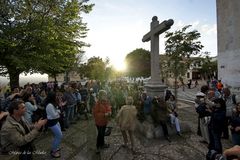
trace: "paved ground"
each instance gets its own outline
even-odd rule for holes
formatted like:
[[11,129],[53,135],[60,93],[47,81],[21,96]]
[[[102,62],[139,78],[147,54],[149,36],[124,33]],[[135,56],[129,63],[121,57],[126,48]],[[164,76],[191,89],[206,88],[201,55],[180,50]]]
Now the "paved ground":
[[[62,149],[61,151],[62,157],[58,159],[73,160],[194,160],[204,160],[207,150],[207,146],[204,144],[199,142],[202,138],[196,135],[197,123],[197,116],[194,109],[193,105],[189,104],[190,103],[179,102],[179,119],[183,122],[188,124],[191,128],[191,132],[183,133],[183,137],[178,137],[176,134],[170,137],[173,142],[170,143],[164,139],[152,139],[150,140],[137,134],[135,138],[136,142],[136,151],[134,154],[130,149],[121,147],[122,143],[123,145],[122,137],[119,130],[116,126],[113,119],[110,125],[114,127],[112,134],[108,137],[106,137],[106,142],[110,144],[110,148],[100,151],[102,152],[98,155],[95,154],[96,131],[95,126],[92,119],[88,120],[79,120],[77,124],[72,125],[66,132],[63,132],[64,137],[62,143]],[[48,133],[43,133],[36,142],[36,145],[39,151],[34,155],[34,159],[39,160],[48,160],[52,159],[49,154],[50,146],[52,139],[52,135],[49,129]],[[183,98],[190,97],[194,98],[194,95],[198,89],[186,89],[185,92],[181,92],[179,88],[179,95]],[[224,149],[231,146],[230,140],[222,140]],[[0,156],[0,160],[8,160],[13,159],[13,157],[5,156]]]

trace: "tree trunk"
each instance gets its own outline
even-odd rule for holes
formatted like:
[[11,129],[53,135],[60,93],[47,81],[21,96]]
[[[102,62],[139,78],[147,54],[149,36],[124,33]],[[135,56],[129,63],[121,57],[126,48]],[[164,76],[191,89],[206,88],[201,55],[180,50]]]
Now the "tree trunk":
[[54,76],[54,81],[57,82],[57,77],[55,73]]
[[17,87],[19,87],[19,76],[21,72],[16,69],[8,69],[9,76],[10,80],[10,88]]

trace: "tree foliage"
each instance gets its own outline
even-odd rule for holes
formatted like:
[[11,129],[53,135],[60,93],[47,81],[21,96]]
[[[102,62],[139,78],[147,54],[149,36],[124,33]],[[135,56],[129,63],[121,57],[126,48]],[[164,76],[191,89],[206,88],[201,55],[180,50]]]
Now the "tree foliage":
[[89,13],[94,5],[92,4],[86,4],[87,1],[75,0],[2,0],[0,4],[0,65],[2,69],[0,72],[1,75],[5,76],[9,75],[10,79],[10,85],[18,85],[19,74],[23,72],[36,72],[47,73],[53,75],[56,73],[60,73],[71,67],[76,61],[77,54],[83,53],[83,47],[88,45],[82,41],[82,38],[86,37],[87,30],[86,23],[83,23],[81,15],[83,13]]
[[109,63],[109,59],[106,59],[106,61],[103,61],[103,59],[99,57],[92,57],[88,59],[87,63],[81,64],[80,69],[79,67],[79,72],[85,76],[83,77],[86,77],[90,79],[103,81],[107,80],[108,76],[107,76],[111,70],[111,69],[107,67],[108,63]]
[[[192,26],[191,25],[187,25],[181,29],[174,32],[167,32],[165,36],[166,39],[165,44],[165,50],[166,54],[169,58],[169,61],[167,61],[167,64],[169,72],[173,73],[173,74],[175,81],[175,86],[177,82],[177,78],[180,78],[182,81],[181,75],[185,75],[191,61],[189,58],[193,55],[198,55],[203,47],[203,46],[199,40],[198,39],[200,38],[200,34],[197,30],[187,31],[187,29]],[[176,85],[175,87],[175,94],[177,97]]]
[[192,26],[190,25],[184,27],[180,30],[178,30],[174,32],[167,32],[165,36],[166,40],[165,45],[165,49],[166,55],[170,58],[168,62],[167,66],[169,66],[169,70],[173,73],[175,78],[176,78],[181,75],[185,75],[190,63],[190,59],[189,58],[193,55],[198,55],[203,47],[203,46],[200,41],[197,40],[200,38],[200,33],[196,30],[191,31],[187,32],[187,29]]
[[201,66],[200,72],[201,74],[204,78],[205,79],[210,79],[214,77],[214,75],[217,76],[214,74],[217,74],[217,60],[215,60],[211,57],[209,56],[209,52],[204,52],[203,55],[203,57],[199,57],[199,61],[200,61],[202,65]]
[[130,77],[149,77],[151,74],[151,67],[150,52],[144,49],[140,48],[141,49],[137,49],[131,52],[126,56],[125,61],[127,66],[127,70],[126,74]]

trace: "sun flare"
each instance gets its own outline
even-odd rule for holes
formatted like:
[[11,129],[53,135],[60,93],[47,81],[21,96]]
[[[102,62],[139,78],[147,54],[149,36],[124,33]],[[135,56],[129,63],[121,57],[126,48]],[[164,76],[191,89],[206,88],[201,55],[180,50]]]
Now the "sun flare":
[[125,62],[118,61],[113,63],[114,68],[118,71],[125,71],[126,70],[126,66]]

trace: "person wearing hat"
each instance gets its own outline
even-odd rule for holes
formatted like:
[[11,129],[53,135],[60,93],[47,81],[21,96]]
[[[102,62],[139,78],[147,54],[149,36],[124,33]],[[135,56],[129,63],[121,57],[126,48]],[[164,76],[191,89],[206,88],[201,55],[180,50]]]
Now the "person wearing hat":
[[213,105],[213,103],[209,101],[207,96],[208,94],[209,89],[207,85],[205,85],[201,87],[201,91],[197,92],[195,102],[195,107],[196,111],[198,114],[198,128],[197,133],[198,135],[203,137],[203,140],[201,142],[205,143],[209,143],[208,125],[210,118],[210,112],[209,107]]
[[100,153],[100,149],[107,148],[109,147],[109,144],[105,144],[105,140],[104,139],[106,127],[108,123],[109,119],[111,115],[111,106],[107,99],[107,92],[104,90],[100,90],[98,94],[98,100],[93,108],[93,115],[97,129],[98,133],[97,138],[96,149],[97,147],[96,153],[98,154]]

